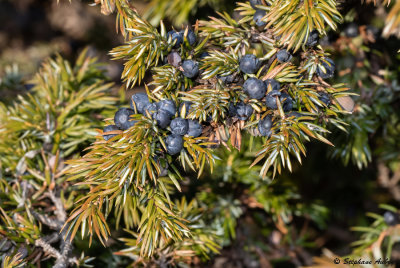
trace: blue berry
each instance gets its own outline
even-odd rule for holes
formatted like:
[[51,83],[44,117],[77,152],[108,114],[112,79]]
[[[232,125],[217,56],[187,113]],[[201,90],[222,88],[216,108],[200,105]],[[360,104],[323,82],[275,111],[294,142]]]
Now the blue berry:
[[254,110],[253,109],[251,105],[241,102],[236,105],[237,115],[240,120],[246,120],[252,115]]
[[156,103],[149,103],[149,104],[145,106],[143,114],[146,115],[147,115],[148,112],[151,116],[152,115],[158,111],[158,104]]
[[377,39],[379,36],[379,29],[372,25],[368,25],[366,28],[366,32],[372,36],[374,40],[378,40]]
[[170,126],[172,134],[177,135],[182,135],[180,136],[186,135],[189,129],[188,121],[185,119],[179,117],[172,120]]
[[171,39],[173,44],[174,42],[174,48],[179,48],[180,46],[183,42],[183,34],[179,32],[172,30],[167,33],[167,37]]
[[281,92],[277,90],[271,90],[266,96],[266,104],[267,108],[274,110],[278,109],[277,101],[276,98],[281,96]]
[[167,59],[169,64],[175,67],[179,67],[179,64],[180,66],[182,59],[181,61],[181,57],[179,53],[174,51],[169,54],[168,53]]
[[153,120],[154,118],[157,122],[157,124],[160,128],[165,129],[168,127],[171,122],[171,116],[167,112],[162,110],[158,110],[154,115],[153,113]]
[[287,50],[283,49],[279,51],[278,50],[277,57],[278,61],[282,63],[285,63],[291,60],[292,58],[292,56]]
[[317,45],[319,41],[319,34],[318,30],[313,30],[309,35],[308,40],[307,38],[306,46],[311,47],[313,47]]
[[190,136],[195,137],[193,138],[199,137],[202,133],[203,129],[199,121],[195,120],[188,120],[188,130],[187,135]]
[[35,84],[33,84],[27,83],[29,84],[24,84],[25,89],[29,91],[35,87]]
[[234,76],[233,75],[221,76],[218,75],[217,78],[221,80],[223,83],[227,85],[227,84],[231,84],[233,82],[234,78]]
[[329,106],[331,103],[330,95],[328,93],[324,92],[319,92],[319,97],[317,98],[327,106]]
[[29,253],[27,248],[24,246],[20,246],[17,251],[16,254],[19,254],[19,258],[24,259],[28,256]]
[[261,19],[266,15],[266,11],[264,10],[258,9],[255,13],[253,19],[255,23],[258,27],[264,27],[267,23]]
[[280,103],[281,101],[282,108],[284,112],[288,112],[292,110],[293,108],[293,101],[289,94],[285,93],[282,93],[280,99]]
[[237,116],[237,111],[236,107],[232,101],[231,103],[230,101],[229,106],[228,112],[230,117],[234,117]]
[[261,135],[264,136],[271,136],[272,132],[271,131],[272,124],[273,126],[272,120],[270,116],[266,116],[264,119],[260,120],[259,124],[258,125],[258,129]]
[[176,111],[176,105],[174,101],[169,99],[166,99],[159,101],[157,104],[159,110],[162,111],[166,112],[171,117],[173,117],[175,115]]
[[115,113],[114,120],[115,125],[120,129],[124,130],[128,129],[133,126],[134,126],[137,121],[132,121],[130,118],[130,116],[135,114],[133,110],[128,108],[121,108]]
[[359,30],[357,25],[358,24],[353,23],[349,24],[345,29],[344,32],[347,37],[352,38],[357,37],[359,34]]
[[213,117],[211,115],[207,115],[207,116],[205,121],[209,123],[213,122]]
[[277,80],[273,79],[268,79],[264,81],[266,82],[265,83],[268,89],[268,87],[271,87],[271,90],[276,91],[280,89],[281,88],[280,84]]
[[201,59],[205,58],[206,57],[210,56],[210,54],[209,53],[205,51],[206,52],[202,52],[199,57]]
[[184,62],[183,60],[182,66],[183,72],[182,72],[185,77],[192,78],[196,77],[199,73],[199,65],[196,61],[190,60],[185,60]]
[[264,97],[267,90],[267,88],[264,82],[261,80],[254,78],[250,78],[246,80],[243,86],[243,89],[244,91],[250,98],[255,99],[261,99]]
[[7,252],[13,245],[11,241],[6,238],[2,238],[1,240],[0,238],[0,252]]
[[261,0],[250,0],[250,4],[253,9],[257,9],[256,5],[262,5]]
[[269,92],[266,97],[266,105],[269,109],[276,110],[278,109],[277,99],[276,99],[278,96],[280,103],[281,101],[282,109],[286,112],[290,112],[293,108],[293,101],[292,99],[287,93],[278,91],[276,90],[272,90],[274,91]]
[[103,130],[103,136],[104,140],[108,141],[110,139],[116,136],[118,134],[111,134],[105,135],[104,133],[112,131],[120,130],[119,129],[116,125],[107,125],[109,126],[105,126]]
[[247,54],[242,57],[239,62],[239,67],[241,71],[247,74],[253,74],[259,69],[260,65],[260,63],[256,56],[252,54]]
[[328,79],[333,77],[334,75],[335,69],[335,65],[332,59],[328,58],[325,58],[325,60],[322,60],[321,63],[325,70],[324,70],[318,66],[317,67],[316,71],[317,75],[321,77],[323,79]]
[[[195,31],[193,31],[189,29],[186,37],[190,45],[193,46],[196,42],[196,36],[194,32]],[[182,31],[180,32],[183,37],[184,35],[185,31]]]
[[182,136],[176,135],[170,135],[166,137],[165,144],[167,148],[167,153],[171,155],[175,155],[179,153],[180,153],[183,148],[183,140]]
[[390,211],[386,211],[383,216],[384,216],[384,220],[387,225],[392,226],[397,225],[399,222],[399,218],[398,214],[396,214]]
[[138,113],[142,113],[144,112],[144,108],[150,103],[149,99],[146,93],[137,93],[131,96],[131,106],[132,110],[135,110],[135,106]]

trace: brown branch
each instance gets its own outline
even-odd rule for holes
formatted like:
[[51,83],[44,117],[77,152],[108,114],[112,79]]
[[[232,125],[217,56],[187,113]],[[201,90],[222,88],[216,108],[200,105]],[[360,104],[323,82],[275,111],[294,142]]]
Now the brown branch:
[[41,238],[35,241],[35,246],[43,248],[43,250],[46,254],[47,255],[51,256],[57,259],[61,258],[61,256],[60,252],[53,247],[47,242],[43,239]]
[[39,221],[43,224],[49,227],[54,230],[60,230],[63,224],[59,221],[54,219],[49,218],[47,215],[43,215],[33,210],[31,210],[31,214]]
[[65,211],[64,206],[60,198],[56,197],[53,192],[54,191],[49,191],[48,194],[49,197],[52,201],[56,207],[55,215],[57,216],[58,220],[64,223],[66,222],[67,216]]
[[383,163],[378,163],[378,181],[380,185],[388,190],[395,200],[400,202],[400,186],[398,183],[400,180],[400,168],[395,171],[393,175],[394,176],[390,176],[390,169]]
[[69,257],[69,255],[72,251],[72,244],[68,241],[61,240],[61,253],[50,244],[56,242],[60,238],[60,234],[56,233],[53,233],[53,234],[47,237],[41,238],[35,241],[35,246],[40,247],[42,248],[46,255],[56,258],[56,262],[53,268],[67,268],[69,265],[77,262],[77,259],[74,257]]
[[[61,198],[57,197],[51,189],[45,195],[51,199],[56,208],[54,213],[58,219],[52,219],[45,215],[40,214],[32,210],[32,215],[39,221],[53,229],[59,231],[50,236],[38,239],[34,242],[37,247],[41,247],[46,254],[55,258],[56,262],[52,268],[66,268],[72,264],[77,263],[77,259],[70,256],[72,252],[73,247],[69,237],[65,237],[66,235],[66,229],[61,231],[62,226],[64,225],[67,218],[67,215],[62,202]],[[60,249],[58,250],[51,246],[51,244],[61,239]]]
[[76,258],[71,258],[70,255],[72,252],[73,247],[69,237],[66,237],[65,236],[66,229],[64,229],[61,233],[62,237],[64,237],[66,238],[62,238],[61,243],[61,255],[57,260],[53,268],[64,268],[68,267],[68,265],[72,263],[77,262]]

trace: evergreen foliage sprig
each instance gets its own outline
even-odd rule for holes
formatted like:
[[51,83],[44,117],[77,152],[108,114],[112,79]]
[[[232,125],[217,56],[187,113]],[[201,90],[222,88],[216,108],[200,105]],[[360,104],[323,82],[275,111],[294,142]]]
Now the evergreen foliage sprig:
[[[85,50],[73,65],[59,56],[54,59],[47,60],[31,82],[34,86],[30,92],[20,96],[11,104],[1,104],[0,114],[0,204],[0,241],[5,265],[27,265],[26,259],[36,259],[39,263],[45,256],[54,258],[56,265],[86,265],[91,259],[84,256],[77,258],[71,255],[74,242],[62,240],[65,233],[60,233],[62,225],[65,223],[67,211],[73,206],[73,199],[77,193],[66,180],[63,173],[65,166],[64,159],[74,156],[79,149],[88,146],[93,139],[91,128],[101,125],[100,120],[109,116],[110,108],[115,105],[116,99],[110,96],[112,83],[105,83],[106,77],[102,68],[95,59],[88,57]],[[57,241],[60,248],[56,248]],[[37,265],[33,263],[29,266]]]
[[[327,25],[333,30],[337,29],[337,24],[342,19],[340,14],[336,8],[337,4],[335,0],[305,1],[294,1],[282,0],[280,1],[266,1],[267,5],[260,7],[267,12],[262,21],[266,22],[265,28],[271,28],[275,36],[280,36],[279,43],[283,45],[287,45],[287,49],[292,49],[296,52],[303,45],[310,35],[311,32],[315,29],[321,34],[326,34],[326,29]],[[252,8],[248,5],[242,5],[242,10]]]
[[152,25],[138,17],[134,16],[134,24],[133,21],[131,27],[125,30],[131,33],[131,37],[127,45],[121,46],[114,49],[109,53],[116,59],[129,59],[125,64],[124,72],[123,72],[122,77],[127,82],[127,86],[134,86],[138,82],[140,83],[144,77],[145,73],[149,68],[157,65],[159,60],[165,56],[172,46],[172,41],[168,42],[165,29],[163,25],[161,27],[161,33],[159,33]]

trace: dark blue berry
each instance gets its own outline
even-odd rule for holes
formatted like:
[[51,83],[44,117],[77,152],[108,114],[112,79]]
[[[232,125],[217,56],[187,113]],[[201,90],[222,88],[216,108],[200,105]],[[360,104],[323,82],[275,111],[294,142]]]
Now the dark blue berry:
[[379,36],[379,29],[372,25],[368,25],[366,28],[366,32],[371,35],[373,35],[371,36],[375,39],[373,40],[377,40],[377,39]]
[[[194,32],[195,31],[193,31],[189,29],[186,37],[190,45],[193,46],[196,42],[196,36]],[[183,37],[184,35],[185,31],[182,31],[180,32]]]
[[230,74],[232,75],[222,76],[217,76],[217,78],[221,80],[225,85],[228,85],[233,83],[237,81],[236,76],[235,74]]
[[261,80],[254,78],[250,78],[246,80],[243,86],[243,89],[244,91],[250,98],[255,99],[261,99],[264,97],[267,90],[267,88],[264,82]]
[[105,126],[103,130],[103,136],[104,140],[108,141],[110,139],[116,136],[118,134],[111,134],[105,135],[104,133],[112,131],[120,130],[119,129],[116,125],[107,125],[109,126]]
[[265,82],[266,86],[268,87],[266,88],[271,87],[271,90],[276,91],[280,89],[281,88],[280,84],[277,80],[273,79],[269,79],[265,80]]
[[313,47],[317,45],[319,41],[319,34],[318,30],[313,30],[309,35],[308,40],[307,38],[306,46],[311,47]]
[[179,67],[181,63],[181,57],[179,53],[174,51],[175,52],[171,52],[167,57],[168,61],[169,64],[175,67]]
[[387,225],[392,226],[397,225],[399,222],[399,215],[394,213],[390,211],[386,211],[383,216],[384,216],[384,220]]
[[114,120],[115,125],[120,129],[125,130],[135,125],[136,121],[131,120],[130,116],[135,114],[133,110],[128,108],[121,108],[115,113]]
[[252,54],[247,54],[242,57],[239,62],[239,67],[241,71],[247,74],[253,74],[259,69],[260,65],[260,63],[256,56]]
[[27,257],[29,253],[27,248],[24,246],[20,246],[22,247],[19,247],[16,254],[19,254],[19,258],[22,259],[26,258]]
[[259,124],[258,125],[258,129],[261,135],[264,136],[271,136],[272,132],[271,131],[272,124],[272,120],[270,116],[266,116],[264,119],[260,120]]
[[182,64],[183,74],[185,77],[192,78],[196,77],[199,73],[199,65],[196,61],[190,60],[184,60]]
[[165,129],[168,127],[171,121],[171,116],[166,111],[160,110],[153,115],[153,117],[157,122],[157,124],[160,128]]
[[233,102],[230,102],[229,104],[229,108],[228,112],[230,117],[234,117],[237,116],[237,111],[236,107]]
[[211,55],[207,52],[202,52],[199,57],[201,59],[205,59],[203,58],[207,57]]
[[0,239],[0,252],[5,252],[9,250],[13,245],[11,241],[5,238],[1,238],[3,239]]
[[158,104],[156,103],[149,103],[149,104],[145,106],[143,114],[146,115],[147,115],[148,112],[151,116],[152,115],[158,111]]
[[29,91],[30,90],[35,87],[35,84],[25,84],[24,87],[25,85],[25,89]]
[[330,95],[328,93],[324,92],[319,92],[319,97],[317,98],[327,106],[329,106],[331,103]]
[[250,0],[250,5],[251,5],[253,9],[257,9],[256,5],[262,5],[261,0]]
[[278,61],[282,63],[285,63],[291,60],[292,58],[292,56],[287,50],[283,49],[279,51],[278,50],[277,57]]
[[135,106],[138,113],[142,113],[144,112],[144,108],[150,103],[149,99],[146,93],[137,93],[133,95],[132,94],[131,100],[131,104],[130,104],[132,109],[135,110]]
[[357,24],[353,23],[351,23],[345,28],[344,32],[347,37],[352,38],[357,37],[359,34],[359,30]]
[[240,120],[246,120],[252,115],[254,110],[253,109],[251,105],[241,102],[236,105],[237,115]]
[[335,65],[332,59],[328,58],[323,59],[325,60],[321,60],[320,64],[324,67],[325,70],[324,70],[319,66],[317,66],[316,72],[318,76],[319,76],[323,79],[328,79],[333,77],[334,75],[335,69]]
[[261,19],[266,15],[266,11],[264,10],[258,9],[255,13],[253,19],[255,23],[258,27],[264,27],[267,23]]
[[160,101],[157,103],[157,106],[160,111],[164,111],[172,117],[175,115],[176,111],[176,105],[174,101],[169,99],[165,99]]
[[266,104],[267,108],[274,110],[278,109],[277,100],[276,98],[281,96],[281,92],[277,90],[271,90],[266,96]]
[[179,32],[173,31],[174,30],[167,32],[167,37],[171,39],[173,44],[174,42],[174,48],[179,48],[180,46],[183,42],[183,34]]
[[180,136],[186,135],[189,129],[188,121],[185,119],[179,117],[172,120],[170,126],[172,134],[177,135],[182,135]]
[[195,138],[200,136],[202,133],[203,129],[199,121],[195,120],[188,120],[188,130],[187,135]]
[[293,108],[293,101],[289,94],[288,94],[284,92],[281,95],[280,100],[282,107],[282,108],[284,112],[288,112],[292,110]]
[[287,93],[274,90],[270,92],[269,92],[266,97],[266,105],[269,109],[276,110],[278,109],[277,98],[279,98],[279,100],[282,106],[282,109],[286,112],[288,112],[292,110],[293,106],[293,101],[292,99]]
[[175,155],[181,152],[183,148],[183,140],[182,136],[176,135],[170,135],[166,137],[165,144],[167,148],[167,153],[171,155]]

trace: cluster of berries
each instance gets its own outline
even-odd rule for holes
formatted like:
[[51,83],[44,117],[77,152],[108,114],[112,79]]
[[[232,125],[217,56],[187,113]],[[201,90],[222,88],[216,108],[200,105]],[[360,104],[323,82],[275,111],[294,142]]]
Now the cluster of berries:
[[[139,93],[132,96],[131,105],[131,109],[127,108],[122,108],[117,111],[114,118],[115,125],[110,125],[105,127],[103,136],[106,141],[117,135],[113,131],[129,129],[135,125],[136,121],[130,119],[131,115],[138,113],[148,116],[156,120],[158,126],[162,129],[170,131],[165,141],[168,154],[173,155],[178,154],[183,148],[183,135],[195,137],[201,136],[203,128],[199,121],[189,120],[176,116],[177,111],[175,101],[166,99],[155,103],[150,101],[146,93]],[[262,61],[252,54],[246,54],[239,59],[239,68],[242,73],[250,76],[247,80],[243,81],[244,76],[240,76],[233,74],[226,76],[217,76],[223,83],[228,84],[234,83],[241,84],[244,92],[250,99],[254,99],[262,101],[269,110],[278,110],[280,105],[283,111],[289,113],[293,108],[293,100],[277,80],[273,79],[268,79],[264,81],[251,76],[259,71],[262,66]],[[185,41],[192,47],[197,41],[196,35],[190,28],[183,31],[171,31],[167,33],[168,41],[172,42],[174,50],[167,56],[168,63],[181,71],[184,76],[191,79],[195,78],[200,74],[199,64],[196,60],[190,59],[182,60],[179,50]],[[253,107],[249,104],[242,101],[235,104],[230,102],[229,109],[229,116],[237,118],[241,120],[248,120],[254,112]],[[323,79],[331,78],[334,74],[335,68],[334,62],[328,58],[324,58],[316,69],[316,74]],[[259,120],[258,129],[260,135],[270,137],[272,125],[273,127],[272,117],[269,115]],[[265,10],[258,9],[258,5],[262,5],[261,0],[250,0],[250,4],[256,11],[254,19],[258,27],[266,25],[262,20],[265,14]],[[282,49],[277,52],[276,57],[279,63],[284,63],[291,61],[293,57],[291,53],[286,49]],[[310,33],[305,46],[312,47],[317,45],[319,41],[319,32],[315,30]],[[320,93],[319,99],[328,106],[332,102],[328,93]],[[180,115],[183,106],[187,110],[186,115],[190,108],[191,103],[187,102],[183,102],[178,110]],[[209,55],[206,51],[198,57],[201,59]]]
[[[284,112],[290,112],[293,108],[293,101],[288,93],[281,89],[281,85],[276,79],[268,79],[264,81],[250,76],[243,84],[243,90],[249,98],[264,101],[267,108],[273,110],[279,110],[278,99]],[[239,61],[239,69],[245,74],[256,74],[261,67],[262,63],[255,55],[248,54],[241,57]],[[230,104],[229,113],[230,116],[236,116],[241,120],[246,120],[252,115],[253,111],[251,105],[241,102],[236,105]],[[327,79],[333,77],[335,69],[335,63],[329,58],[324,58],[316,69],[316,74],[323,79]],[[270,116],[264,118],[259,122],[258,129],[262,136],[271,136],[271,128],[273,124]],[[282,49],[277,52],[276,57],[279,62],[284,63],[291,61],[292,57],[291,53],[284,49]],[[317,45],[319,41],[319,34],[317,30],[313,30],[310,34],[306,42],[307,47],[312,47]],[[328,93],[320,93],[319,99],[328,107],[331,103],[331,99]],[[249,1],[254,9],[257,5],[261,4],[259,0]],[[224,80],[233,80],[228,77]]]
[[[150,101],[146,93],[137,93],[132,96],[131,101],[131,108],[121,108],[115,113],[114,120],[115,125],[109,125],[104,128],[103,133],[103,138],[107,141],[118,134],[108,132],[119,130],[126,130],[134,126],[137,121],[131,120],[131,116],[137,113],[150,117],[155,120],[161,129],[168,130],[171,134],[167,136],[165,142],[168,154],[173,155],[178,154],[183,148],[183,136],[198,137],[202,134],[203,129],[199,121],[186,119],[176,116],[177,112],[177,108],[175,102],[169,99],[165,99],[158,102],[150,102]],[[179,114],[182,114],[182,110],[186,111],[186,116],[190,108],[191,102],[184,102],[180,105]]]
[[[169,63],[173,66],[177,68],[181,69],[183,75],[191,79],[197,77],[199,73],[199,63],[193,60],[189,59],[182,61],[181,57],[179,53],[173,50],[167,57]],[[181,31],[179,32],[175,31],[171,31],[167,33],[168,38],[170,38],[174,45],[175,50],[180,47],[184,41],[185,36],[190,46],[192,46],[196,43],[197,39],[195,34],[192,30],[188,29],[185,31]]]

